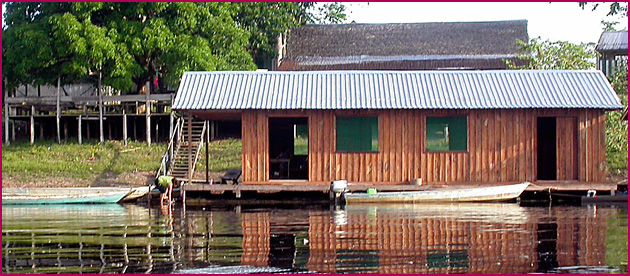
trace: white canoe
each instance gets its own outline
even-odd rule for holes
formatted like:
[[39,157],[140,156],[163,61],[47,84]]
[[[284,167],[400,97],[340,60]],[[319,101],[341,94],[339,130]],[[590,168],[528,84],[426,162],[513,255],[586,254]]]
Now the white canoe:
[[347,204],[358,203],[410,203],[433,202],[478,202],[505,201],[517,198],[530,184],[529,182],[523,182],[525,183],[506,185],[463,188],[456,188],[448,187],[431,190],[421,191],[391,192],[377,192],[376,194],[358,193],[346,193],[344,196]]

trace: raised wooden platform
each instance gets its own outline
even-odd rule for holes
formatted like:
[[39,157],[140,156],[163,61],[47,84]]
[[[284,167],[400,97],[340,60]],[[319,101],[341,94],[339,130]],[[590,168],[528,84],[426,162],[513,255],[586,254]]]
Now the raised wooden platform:
[[[280,182],[282,181],[274,181],[267,184],[258,183],[254,184],[244,184],[234,185],[218,184],[210,185],[206,183],[194,183],[184,185],[182,189],[188,192],[208,192],[212,194],[222,194],[226,192],[231,192],[239,196],[241,192],[254,192],[264,194],[282,192],[316,192],[329,193],[330,185],[325,183],[306,184],[310,182],[302,181],[298,182],[294,181]],[[419,185],[401,184],[396,185],[379,183],[369,184],[358,184],[348,183],[348,190],[352,192],[361,191],[365,191],[369,188],[375,188],[379,191],[411,191],[430,190],[436,188],[451,187],[456,188],[480,186],[502,185],[509,184],[515,184],[518,182],[510,182],[508,183],[466,183],[438,184]],[[594,183],[571,181],[539,181],[531,184],[525,191],[586,191],[590,190],[607,191],[611,191],[617,189],[617,184],[613,183]]]

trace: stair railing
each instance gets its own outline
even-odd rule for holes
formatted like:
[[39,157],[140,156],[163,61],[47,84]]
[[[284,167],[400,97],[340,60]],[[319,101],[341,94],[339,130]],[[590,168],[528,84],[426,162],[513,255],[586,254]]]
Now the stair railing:
[[161,164],[159,169],[156,174],[156,178],[162,175],[167,175],[170,171],[172,163],[175,160],[177,149],[180,143],[178,142],[181,140],[183,121],[181,117],[178,117],[176,123],[176,125],[173,132],[169,138],[169,143],[167,148],[161,160]]
[[[202,146],[205,142],[204,138],[206,134],[208,122],[207,120],[204,120],[203,127],[201,133],[199,142],[197,145],[194,158],[189,174],[192,177],[189,181],[192,180],[196,166],[200,153]],[[206,166],[208,165],[207,163]]]

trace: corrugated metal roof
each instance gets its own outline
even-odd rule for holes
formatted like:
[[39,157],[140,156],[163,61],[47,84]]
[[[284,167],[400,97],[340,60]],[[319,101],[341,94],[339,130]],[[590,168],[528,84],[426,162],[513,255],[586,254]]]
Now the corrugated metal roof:
[[621,51],[628,52],[628,31],[618,31],[616,32],[603,32],[596,47],[596,50],[601,52],[612,51]]
[[615,109],[623,108],[616,94],[601,71],[564,71],[502,70],[498,71],[320,71],[298,72],[186,72],[183,76],[172,108],[178,110],[275,109],[501,109],[524,108],[592,108]]

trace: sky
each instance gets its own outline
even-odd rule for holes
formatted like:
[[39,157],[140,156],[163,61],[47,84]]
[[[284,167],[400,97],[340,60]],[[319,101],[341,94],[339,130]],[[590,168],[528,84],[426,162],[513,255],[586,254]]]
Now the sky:
[[347,2],[347,21],[359,23],[409,23],[432,22],[467,22],[513,20],[519,20],[524,19],[528,21],[528,33],[530,38],[540,37],[544,40],[557,41],[567,41],[578,44],[591,42],[596,43],[601,35],[603,26],[600,21],[621,21],[615,27],[620,30],[627,29],[628,19],[615,16],[606,16],[610,5],[606,3],[600,5],[595,11],[591,11],[590,5],[583,10],[576,2],[485,2],[461,2],[457,3],[435,2],[383,2],[357,3]]

